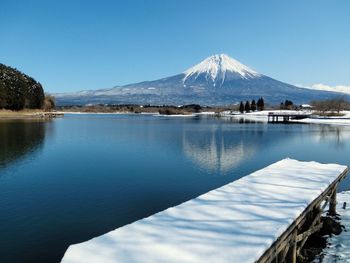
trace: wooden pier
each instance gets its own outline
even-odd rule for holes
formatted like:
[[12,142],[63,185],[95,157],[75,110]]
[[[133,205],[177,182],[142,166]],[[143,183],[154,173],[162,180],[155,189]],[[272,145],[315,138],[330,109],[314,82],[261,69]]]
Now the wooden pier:
[[106,234],[83,243],[70,246],[63,257],[62,262],[67,263],[76,263],[80,262],[89,263],[107,262],[138,263],[169,263],[182,262],[189,263],[218,262],[222,263],[235,262],[243,263],[264,262],[296,263],[298,256],[308,237],[322,227],[321,219],[321,211],[329,202],[329,214],[335,214],[336,194],[337,185],[346,175],[349,169],[345,166],[336,164],[322,164],[315,162],[302,162],[290,159],[284,159],[231,183],[207,193],[189,201],[110,232]]
[[[329,206],[328,214],[332,216],[336,216],[336,199],[337,187],[340,181],[345,178],[348,172],[348,168],[346,168],[316,199],[314,199],[302,213],[288,228],[260,258],[257,262],[260,263],[276,262],[281,263],[296,263],[301,250],[310,236],[318,231],[322,228],[321,216],[325,207]],[[305,222],[311,218],[311,225],[309,222]],[[300,230],[304,228],[304,231]]]
[[311,113],[297,113],[279,112],[269,112],[268,115],[268,123],[289,123],[291,119],[292,120],[298,120],[308,118],[311,116]]

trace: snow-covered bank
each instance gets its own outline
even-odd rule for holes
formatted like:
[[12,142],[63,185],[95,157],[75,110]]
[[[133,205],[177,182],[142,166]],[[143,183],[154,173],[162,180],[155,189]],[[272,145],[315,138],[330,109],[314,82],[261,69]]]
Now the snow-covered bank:
[[[267,122],[269,113],[280,114],[297,114],[301,115],[308,114],[312,114],[312,112],[308,111],[281,110],[265,110],[263,111],[246,113],[232,112],[226,112],[220,115],[226,117],[231,117],[237,119],[241,119],[253,121],[263,122]],[[297,120],[290,120],[290,122],[298,123],[317,124],[341,125],[350,125],[350,111],[343,111],[339,112],[344,116],[335,117],[331,117],[311,116],[308,118]]]
[[292,122],[300,123],[319,124],[338,125],[350,125],[350,111],[342,111],[339,113],[343,115],[342,116],[324,117],[320,116],[316,116],[309,118],[298,120],[292,120]]
[[288,159],[284,159],[238,180],[179,205],[115,230],[86,242],[70,246],[61,262],[70,263],[125,262],[129,263],[138,262],[156,263],[195,262],[255,262],[306,208],[316,198],[345,170],[346,166],[334,164],[322,164],[315,162],[304,162]]
[[[350,262],[350,191],[345,191],[337,194],[338,205],[337,203],[337,213],[340,214],[341,220],[341,224],[344,225],[345,229],[339,236],[333,236],[328,240],[329,244],[325,250],[322,253],[314,262],[316,263],[320,262],[329,263],[343,263]],[[345,201],[347,204],[346,209],[343,209],[343,204]]]
[[307,119],[295,120],[291,120],[291,122],[298,123],[316,124],[320,124],[337,125],[350,125],[350,119],[340,118],[305,118]]

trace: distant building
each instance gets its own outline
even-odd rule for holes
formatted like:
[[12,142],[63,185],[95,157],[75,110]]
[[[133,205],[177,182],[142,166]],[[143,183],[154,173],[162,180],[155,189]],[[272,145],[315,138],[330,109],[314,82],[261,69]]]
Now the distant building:
[[314,107],[308,104],[303,104],[299,106],[301,107],[299,108],[306,110],[310,110]]

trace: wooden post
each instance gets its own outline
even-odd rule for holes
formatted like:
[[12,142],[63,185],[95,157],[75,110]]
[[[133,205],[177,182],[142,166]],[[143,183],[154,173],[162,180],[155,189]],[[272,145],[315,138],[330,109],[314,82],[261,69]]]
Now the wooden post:
[[297,261],[297,244],[296,240],[297,234],[297,230],[294,230],[293,235],[292,233],[291,245],[290,245],[286,259],[286,263],[296,263]]
[[329,209],[329,213],[331,216],[335,216],[336,214],[336,201],[337,187],[337,183],[334,187],[333,191],[330,197]]

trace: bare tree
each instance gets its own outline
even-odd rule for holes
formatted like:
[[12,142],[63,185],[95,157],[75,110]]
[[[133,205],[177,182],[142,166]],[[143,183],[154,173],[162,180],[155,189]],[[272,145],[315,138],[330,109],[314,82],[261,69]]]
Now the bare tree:
[[55,107],[55,98],[53,96],[49,95],[46,94],[45,97],[43,105],[43,109],[46,111],[50,111],[54,109]]
[[323,113],[330,112],[336,112],[339,114],[341,110],[343,110],[349,108],[350,103],[343,97],[345,96],[341,96],[330,99],[324,100],[322,100],[312,101],[311,104],[314,108],[314,109]]

